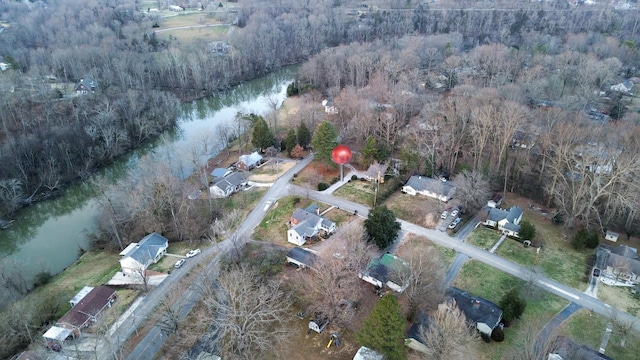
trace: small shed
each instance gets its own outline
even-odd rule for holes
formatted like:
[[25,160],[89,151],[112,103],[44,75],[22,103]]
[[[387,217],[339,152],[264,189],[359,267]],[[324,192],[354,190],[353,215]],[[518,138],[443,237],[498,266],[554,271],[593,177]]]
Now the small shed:
[[306,249],[299,247],[295,247],[288,252],[286,256],[288,262],[296,265],[301,268],[313,268],[313,265],[318,259],[317,255],[310,251]]
[[50,341],[56,341],[61,343],[65,341],[68,337],[73,335],[73,330],[66,328],[57,326],[53,326],[43,334],[44,338]]
[[618,233],[610,231],[607,231],[605,235],[605,239],[613,242],[617,242],[619,235]]

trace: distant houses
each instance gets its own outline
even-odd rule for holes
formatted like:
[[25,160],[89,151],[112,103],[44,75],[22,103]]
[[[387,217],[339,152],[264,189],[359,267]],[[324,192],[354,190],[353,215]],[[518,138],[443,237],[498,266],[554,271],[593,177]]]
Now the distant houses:
[[83,78],[76,84],[74,88],[74,92],[78,95],[84,95],[95,92],[96,91],[98,86],[97,82],[93,79],[89,78]]
[[449,182],[430,178],[431,177],[413,175],[402,188],[402,192],[406,194],[413,195],[419,194],[437,199],[443,202],[447,202],[452,199],[455,194],[455,186],[451,185]]

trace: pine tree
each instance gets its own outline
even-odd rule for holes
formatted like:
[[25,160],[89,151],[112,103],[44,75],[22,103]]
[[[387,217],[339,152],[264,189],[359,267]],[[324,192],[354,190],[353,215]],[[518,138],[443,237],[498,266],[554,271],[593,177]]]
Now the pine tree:
[[535,226],[526,220],[523,220],[520,225],[520,229],[518,235],[524,240],[531,240],[535,238],[536,234],[536,230]]
[[318,160],[328,164],[332,163],[332,157],[331,157],[333,149],[337,146],[337,142],[338,134],[334,126],[330,123],[324,120],[316,129],[312,141],[312,145],[315,158]]
[[369,213],[368,218],[364,221],[364,226],[368,241],[377,245],[379,249],[383,249],[390,245],[396,238],[401,228],[401,224],[397,221],[394,213],[385,206],[383,205],[374,207]]
[[514,288],[508,292],[504,295],[499,304],[500,307],[503,311],[503,318],[510,321],[517,319],[519,319],[524,312],[526,308],[527,304],[526,300],[520,295],[518,289]]
[[356,335],[356,338],[360,344],[383,354],[385,358],[391,360],[407,359],[407,348],[404,344],[404,337],[405,321],[400,312],[400,306],[393,294],[386,294],[377,302],[369,315],[365,320],[361,329]]
[[377,156],[378,152],[377,145],[375,138],[369,135],[366,140],[364,145],[361,151],[363,163],[366,166],[370,165]]
[[312,138],[311,133],[309,129],[304,122],[301,122],[297,129],[297,134],[298,144],[299,144],[304,148],[306,148],[310,143]]
[[292,129],[290,129],[287,134],[286,140],[285,141],[285,146],[289,157],[290,156],[291,158],[291,152],[294,147],[297,143],[297,139],[295,131]]
[[265,149],[275,144],[275,140],[274,136],[272,132],[269,128],[265,120],[261,116],[257,116],[254,122],[254,126],[252,136],[252,144],[261,150]]

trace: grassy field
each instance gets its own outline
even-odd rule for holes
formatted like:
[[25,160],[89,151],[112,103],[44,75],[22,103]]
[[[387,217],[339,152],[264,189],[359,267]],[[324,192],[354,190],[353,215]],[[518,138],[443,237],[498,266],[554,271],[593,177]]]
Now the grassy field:
[[506,238],[504,242],[500,245],[496,251],[496,254],[504,258],[512,261],[518,264],[525,266],[533,266],[535,261],[537,248],[531,247],[526,248],[523,244],[515,240],[508,238]]
[[465,241],[470,244],[483,249],[488,250],[498,241],[501,235],[498,231],[484,227],[480,226],[469,235]]
[[224,39],[230,28],[226,26],[208,26],[206,27],[195,27],[183,29],[177,29],[164,31],[157,34],[158,39],[175,38],[183,42],[191,42],[195,40],[199,40],[205,42],[210,42]]
[[373,206],[374,198],[375,185],[369,182],[361,181],[350,181],[344,185],[334,192],[334,195],[348,200],[368,206]]
[[635,316],[640,315],[640,300],[634,297],[630,292],[630,288],[624,287],[609,286],[602,283],[600,283],[598,287],[598,298],[604,302],[616,308],[627,312]]
[[440,254],[445,266],[448,268],[451,264],[457,253],[454,250],[437,245],[431,241],[424,237],[413,234],[409,234],[400,247],[396,253],[400,258],[404,257],[415,249],[419,247],[432,247]]
[[440,214],[444,209],[444,204],[434,199],[424,196],[412,196],[398,191],[384,201],[384,204],[395,213],[397,217],[410,222],[433,230],[438,224]]
[[524,211],[523,218],[532,223],[536,229],[536,239],[533,244],[540,243],[543,247],[540,253],[539,265],[545,275],[577,290],[583,291],[586,287],[586,280],[585,271],[588,258],[593,252],[593,250],[578,251],[573,248],[570,243],[573,233],[560,225],[555,225],[542,214],[529,208],[532,201],[514,194],[508,194],[506,203],[503,204],[503,208],[508,208],[513,205],[519,205]]
[[530,286],[525,282],[482,263],[472,260],[465,264],[454,284],[457,287],[498,304],[503,295],[512,288],[519,288],[521,294],[527,298],[527,307],[521,319],[512,322],[510,327],[505,329],[505,341],[501,343],[481,343],[481,349],[480,353],[485,355],[485,359],[499,360],[515,354],[522,354],[522,346],[532,346],[531,339],[534,339],[545,324],[558,312],[569,303],[565,300],[545,292],[538,288]]

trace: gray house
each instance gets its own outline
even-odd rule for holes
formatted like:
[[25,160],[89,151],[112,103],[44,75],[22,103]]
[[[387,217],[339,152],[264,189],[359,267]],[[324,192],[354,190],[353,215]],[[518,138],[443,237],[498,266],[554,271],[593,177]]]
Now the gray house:
[[522,209],[518,206],[512,206],[509,210],[505,210],[497,208],[490,208],[486,219],[483,224],[489,226],[496,228],[502,231],[504,234],[517,237],[520,229],[520,223],[522,219],[523,213]]
[[318,256],[314,253],[306,249],[299,247],[295,247],[288,252],[286,256],[288,262],[296,265],[301,268],[313,268],[314,263],[318,260]]
[[331,233],[335,231],[336,225],[334,222],[324,218],[319,215],[319,207],[315,204],[313,204],[304,209],[298,208],[295,210],[290,220],[291,228],[287,231],[288,242],[295,244],[299,246],[304,245],[308,239],[317,236],[321,231],[325,231],[327,233]]
[[451,287],[447,292],[451,299],[455,300],[457,306],[464,314],[468,322],[476,327],[478,331],[488,336],[490,336],[492,332],[499,324],[502,319],[502,309],[492,302],[480,297],[475,296],[455,287]]
[[218,178],[210,185],[209,189],[211,196],[220,198],[227,197],[244,187],[247,183],[247,181],[241,173],[236,172],[221,178]]
[[132,243],[123,250],[120,254],[122,256],[120,260],[121,269],[124,274],[139,275],[139,271],[144,271],[150,264],[158,262],[164,255],[168,247],[168,239],[155,232],[146,236],[139,243]]
[[635,284],[640,284],[640,259],[636,248],[624,245],[612,246],[601,245],[600,247],[604,250],[604,263],[607,267],[603,271],[605,276],[613,279],[620,283]]
[[236,163],[236,167],[241,170],[250,170],[257,166],[263,158],[262,157],[257,151],[247,155],[241,155],[239,158],[238,162]]
[[452,199],[455,193],[455,187],[446,181],[439,180],[424,176],[419,176],[413,175],[402,188],[402,192],[411,195],[419,194],[437,199],[443,202],[447,202]]

